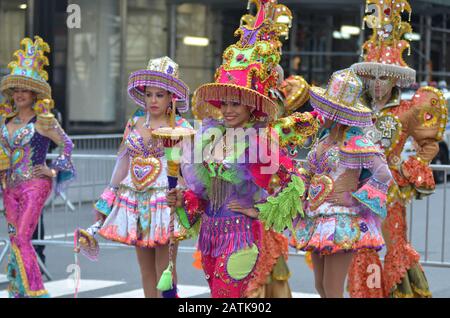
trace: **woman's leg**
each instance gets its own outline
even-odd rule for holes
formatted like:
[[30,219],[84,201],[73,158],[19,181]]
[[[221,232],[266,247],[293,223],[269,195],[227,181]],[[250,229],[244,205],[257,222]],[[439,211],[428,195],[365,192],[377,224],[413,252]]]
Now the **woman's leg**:
[[325,292],[327,298],[343,298],[344,290],[345,279],[354,253],[338,253],[331,255],[325,256],[324,269],[324,279],[323,284]]
[[323,285],[324,265],[324,257],[319,254],[313,253],[311,254],[315,279],[315,287],[319,294],[320,294],[321,298],[326,298],[325,290]]
[[145,298],[158,298],[157,288],[156,290],[157,282],[155,263],[155,249],[151,248],[144,248],[136,247],[136,252],[138,261],[140,268],[141,274],[142,284],[144,291]]

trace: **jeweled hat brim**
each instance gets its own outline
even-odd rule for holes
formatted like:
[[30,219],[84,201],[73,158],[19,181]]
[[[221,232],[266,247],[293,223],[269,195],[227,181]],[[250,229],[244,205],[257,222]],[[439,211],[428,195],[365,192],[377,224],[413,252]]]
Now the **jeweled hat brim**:
[[303,77],[297,76],[298,77],[297,81],[300,83],[298,88],[296,92],[290,96],[286,96],[285,107],[285,111],[289,114],[293,112],[301,107],[308,101],[310,97],[309,92],[310,86],[307,82]]
[[34,92],[38,95],[37,98],[40,99],[51,99],[51,89],[50,85],[46,82],[37,80],[32,78],[20,75],[6,75],[2,80],[0,84],[0,90],[4,96],[12,97],[14,89],[20,89],[29,90]]
[[177,78],[168,74],[160,72],[147,70],[142,70],[133,73],[130,75],[128,85],[128,94],[138,105],[145,108],[146,107],[145,100],[145,87],[151,86],[152,87],[157,87],[168,91],[174,95],[178,102],[177,105],[180,112],[187,112],[189,108],[189,88],[184,82]]
[[325,95],[326,89],[319,87],[312,87],[310,90],[310,103],[322,116],[332,121],[334,121],[344,125],[362,127],[367,127],[373,125],[372,116],[372,111],[360,102],[357,102],[356,107],[350,107],[346,105],[333,102],[326,98]]
[[410,86],[415,83],[416,79],[416,71],[408,66],[403,66],[392,64],[386,64],[375,62],[362,62],[352,65],[351,67],[357,75],[361,76],[364,81],[364,76],[368,75],[373,76],[386,76],[391,77],[397,79],[397,86],[405,88]]
[[278,110],[277,104],[268,97],[256,91],[249,88],[233,84],[215,83],[211,83],[203,85],[196,90],[193,97],[192,108],[192,112],[196,118],[202,120],[206,118],[221,119],[222,115],[220,111],[220,102],[238,102],[251,108],[252,113],[259,119],[268,119],[268,121],[272,121],[276,119]]

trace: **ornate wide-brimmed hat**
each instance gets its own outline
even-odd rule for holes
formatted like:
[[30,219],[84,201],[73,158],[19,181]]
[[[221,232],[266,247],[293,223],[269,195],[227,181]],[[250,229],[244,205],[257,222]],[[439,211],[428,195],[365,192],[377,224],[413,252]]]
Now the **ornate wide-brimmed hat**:
[[310,98],[309,91],[310,87],[307,81],[301,76],[296,75],[292,75],[284,80],[280,88],[283,93],[285,97],[285,111],[286,115],[290,115],[305,104]]
[[365,127],[373,125],[372,118],[372,111],[367,106],[363,104],[361,97],[364,87],[360,78],[350,69],[345,69],[333,73],[329,82],[327,88],[313,87],[310,90],[311,104],[323,117],[341,124],[351,126]]
[[187,112],[189,107],[189,88],[183,81],[179,79],[179,65],[172,60],[168,56],[155,59],[149,61],[147,69],[138,71],[131,74],[128,85],[128,95],[140,106],[145,108],[145,86],[157,87],[168,91],[174,95],[174,98],[177,102],[177,107],[180,112]]
[[[250,0],[249,4],[254,3],[257,7],[257,15],[253,16],[249,14],[245,15],[241,18],[241,27],[234,33],[241,38],[237,43],[228,47],[223,53],[223,63],[217,70],[215,76],[215,82],[203,85],[196,90],[193,97],[193,114],[197,119],[212,118],[221,118],[220,108],[221,102],[237,102],[249,107],[257,119],[266,119],[270,121],[276,119],[278,111],[278,104],[270,97],[269,90],[277,85],[278,75],[277,67],[280,61],[282,44],[279,40],[280,36],[287,35],[292,17],[291,11],[283,5],[277,4],[277,0]],[[280,23],[283,19],[286,23]]]
[[3,78],[0,84],[0,90],[5,97],[11,98],[15,88],[33,91],[37,94],[38,100],[51,99],[51,86],[47,83],[48,79],[48,73],[43,69],[50,64],[45,54],[50,52],[50,46],[40,37],[36,35],[34,43],[30,38],[25,38],[19,43],[25,48],[17,50],[14,54],[15,60],[8,64],[8,67],[11,71],[11,73]]
[[366,24],[373,29],[373,33],[369,40],[364,43],[362,49],[363,50],[364,62],[356,63],[351,67],[359,76],[387,76],[397,79],[397,86],[402,87],[408,87],[416,81],[416,71],[408,66],[403,58],[403,54],[406,49],[410,50],[410,42],[403,38],[405,34],[413,32],[409,22],[402,21],[402,13],[407,12],[411,18],[411,8],[407,0],[367,0],[366,5],[366,12],[371,12],[364,17],[363,26]]

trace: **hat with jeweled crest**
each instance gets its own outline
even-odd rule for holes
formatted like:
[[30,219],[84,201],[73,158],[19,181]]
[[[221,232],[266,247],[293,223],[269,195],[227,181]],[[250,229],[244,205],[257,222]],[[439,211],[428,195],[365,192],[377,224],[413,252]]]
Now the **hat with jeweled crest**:
[[221,102],[237,102],[249,107],[257,119],[266,119],[273,120],[277,118],[278,108],[276,103],[270,96],[269,92],[271,88],[276,87],[279,76],[277,68],[280,61],[282,44],[280,40],[281,36],[287,36],[292,21],[292,13],[286,6],[278,4],[278,0],[250,0],[248,4],[256,4],[257,10],[256,16],[246,14],[241,19],[241,25],[234,34],[240,38],[238,42],[228,47],[223,53],[223,63],[216,71],[214,83],[205,84],[198,88],[194,94],[193,101],[193,114],[200,119],[209,117],[214,118],[220,118],[221,114],[219,110]]
[[359,76],[387,76],[397,79],[397,85],[400,87],[407,87],[415,82],[416,71],[409,67],[402,57],[406,48],[410,53],[410,46],[409,41],[405,39],[405,35],[411,33],[412,29],[410,23],[402,20],[402,14],[407,11],[410,21],[412,9],[407,0],[367,0],[366,5],[366,15],[363,22],[363,28],[366,24],[373,29],[373,33],[369,40],[365,42],[362,48],[363,50],[364,62],[354,64],[352,68]]

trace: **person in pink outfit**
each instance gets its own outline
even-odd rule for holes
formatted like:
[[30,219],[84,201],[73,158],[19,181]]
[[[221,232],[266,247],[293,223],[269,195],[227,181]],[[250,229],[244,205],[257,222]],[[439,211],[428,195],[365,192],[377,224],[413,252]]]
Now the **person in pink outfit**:
[[[56,180],[56,192],[61,191],[63,185],[74,177],[74,169],[71,161],[72,143],[49,110],[54,106],[51,97],[51,89],[47,82],[47,74],[43,69],[43,65],[49,65],[44,53],[49,51],[49,46],[39,37],[35,37],[35,42],[28,38],[23,39],[24,50],[17,51],[14,55],[17,59],[9,64],[11,74],[3,78],[0,87],[2,94],[7,97],[7,102],[0,105],[2,120],[0,128],[0,171],[6,217],[11,244],[11,252],[7,272],[9,283],[9,296],[15,298],[50,297],[43,284],[40,270],[31,240],[40,218],[45,203],[53,188],[53,180]],[[62,150],[59,157],[48,167],[45,162],[51,141],[56,143]]]

